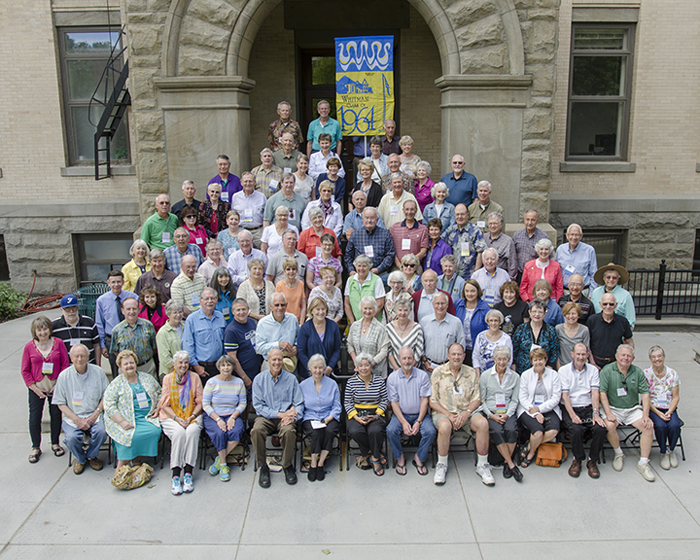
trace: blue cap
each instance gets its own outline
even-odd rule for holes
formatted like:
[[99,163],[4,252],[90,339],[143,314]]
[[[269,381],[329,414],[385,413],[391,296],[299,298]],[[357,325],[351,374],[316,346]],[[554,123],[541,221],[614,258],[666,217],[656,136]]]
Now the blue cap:
[[67,294],[62,297],[60,304],[60,307],[63,308],[78,306],[79,304],[78,298],[72,294]]

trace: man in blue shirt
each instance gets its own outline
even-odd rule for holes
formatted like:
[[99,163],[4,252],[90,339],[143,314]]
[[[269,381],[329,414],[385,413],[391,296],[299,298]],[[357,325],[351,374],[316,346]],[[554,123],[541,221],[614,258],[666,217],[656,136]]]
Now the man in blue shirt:
[[218,371],[216,367],[216,362],[223,354],[223,340],[226,323],[222,313],[215,310],[218,299],[218,295],[214,289],[208,287],[203,289],[200,298],[200,309],[189,315],[185,323],[182,344],[182,348],[189,353],[191,367],[202,379],[203,386],[212,377],[218,375]]
[[276,348],[282,350],[285,358],[289,358],[296,364],[297,349],[296,345],[299,325],[295,315],[286,312],[287,304],[286,296],[282,293],[276,293],[272,296],[271,313],[259,320],[256,333],[256,351],[267,360],[271,349]]
[[[363,221],[362,214],[367,204],[367,195],[361,190],[357,190],[352,195],[352,203],[355,208],[346,215],[344,221],[343,231],[348,241],[354,232],[364,226]],[[378,215],[377,227],[386,229],[382,220]]]
[[259,372],[262,362],[262,357],[256,353],[256,332],[257,324],[249,315],[249,307],[247,301],[242,298],[236,298],[232,304],[232,311],[234,319],[226,328],[224,334],[224,351],[233,359],[235,364],[234,369],[249,391],[252,385],[252,381]]
[[446,174],[442,177],[441,182],[445,183],[450,191],[446,201],[456,206],[457,204],[462,203],[468,206],[478,200],[477,187],[478,183],[476,177],[469,173],[464,171],[464,165],[465,163],[463,155],[455,154],[452,158],[451,163],[453,172]]
[[323,133],[331,134],[331,144],[330,148],[332,152],[336,152],[340,158],[342,151],[342,130],[339,122],[329,116],[330,112],[330,103],[325,100],[321,100],[317,105],[317,109],[319,117],[309,124],[307,136],[307,156],[310,157],[312,153],[320,151],[320,147],[318,139],[319,135]]
[[[216,161],[218,172],[218,174],[211,179],[208,184],[221,184],[222,187],[221,200],[230,203],[234,194],[242,190],[241,180],[235,175],[229,172],[231,165],[229,157],[226,155],[219,155]],[[207,199],[209,198],[207,193]]]
[[165,257],[167,269],[178,274],[181,269],[182,259],[185,255],[193,255],[197,261],[197,269],[205,261],[201,249],[195,244],[189,243],[190,235],[184,227],[178,227],[174,233],[175,244],[167,248],[163,252]]
[[563,284],[567,290],[570,277],[574,274],[580,274],[584,280],[584,290],[586,295],[591,291],[597,287],[594,276],[598,268],[595,249],[591,245],[581,242],[583,235],[581,226],[573,222],[566,230],[566,235],[568,242],[561,245],[557,248],[555,259],[560,265],[563,276]]

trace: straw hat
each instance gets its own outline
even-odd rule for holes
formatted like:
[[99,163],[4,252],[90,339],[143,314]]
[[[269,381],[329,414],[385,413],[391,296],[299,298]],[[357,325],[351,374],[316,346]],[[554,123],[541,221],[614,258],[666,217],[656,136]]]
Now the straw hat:
[[595,274],[594,277],[595,282],[600,285],[604,285],[603,277],[606,272],[610,270],[614,270],[618,272],[619,276],[620,276],[618,284],[626,284],[629,280],[629,274],[627,270],[623,267],[621,265],[617,265],[612,262],[598,269]]

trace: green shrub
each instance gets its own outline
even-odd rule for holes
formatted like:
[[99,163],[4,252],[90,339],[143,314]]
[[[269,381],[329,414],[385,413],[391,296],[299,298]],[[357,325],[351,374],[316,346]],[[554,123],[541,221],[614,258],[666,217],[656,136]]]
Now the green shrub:
[[9,282],[0,282],[0,319],[4,320],[16,317],[19,310],[26,298],[26,294],[12,288]]

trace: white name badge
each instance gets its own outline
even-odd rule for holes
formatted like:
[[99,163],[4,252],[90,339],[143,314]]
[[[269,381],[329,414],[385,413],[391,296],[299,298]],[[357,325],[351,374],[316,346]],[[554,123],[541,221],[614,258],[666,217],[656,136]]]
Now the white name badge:
[[534,404],[535,406],[539,406],[546,401],[546,396],[544,395],[535,395],[534,400]]
[[570,274],[574,274],[575,272],[575,268],[573,265],[569,265],[565,267],[565,271]]
[[666,396],[661,397],[661,396],[657,398],[657,407],[660,408],[667,409],[668,407],[668,402]]
[[284,167],[283,169],[283,173],[292,173],[292,168],[290,167]]
[[495,396],[496,408],[497,412],[501,413],[505,412],[507,408],[506,403],[506,397],[504,393],[496,393]]
[[222,313],[227,320],[229,317],[229,308],[223,308],[222,311]]
[[196,239],[195,237],[195,242],[197,245],[201,245],[202,243],[202,239],[201,237],[197,237]]
[[532,351],[532,350],[541,348],[541,346],[536,344],[532,344],[530,350],[531,353]]
[[199,306],[200,304],[199,296],[195,294],[194,293],[191,297],[191,302],[193,306]]
[[165,231],[163,232],[162,233],[162,242],[165,243],[169,243],[170,241],[170,232]]
[[626,388],[622,387],[621,387],[617,389],[617,396],[619,397],[623,397],[627,396],[627,392]]
[[470,256],[470,243],[468,242],[461,242],[460,245],[461,252],[461,256],[466,257]]
[[409,239],[402,239],[402,243],[401,248],[403,250],[410,250],[411,248],[411,240]]
[[221,200],[228,202],[229,200],[229,192],[226,191],[221,193]]
[[318,257],[322,254],[322,250],[321,247],[316,247],[315,250],[315,256]]
[[80,339],[71,338],[69,342],[70,348],[71,348],[80,343]]
[[364,252],[367,257],[372,258],[374,257],[374,247],[371,245],[369,245],[364,247]]
[[73,393],[72,398],[72,402],[73,406],[82,406],[83,402],[84,394],[83,392],[77,392],[77,391]]
[[493,307],[495,301],[495,297],[492,295],[488,294],[484,294],[484,301],[491,307]]
[[139,408],[146,408],[148,407],[148,403],[147,396],[145,392],[140,392],[142,393],[136,393],[137,403],[138,401]]
[[486,222],[484,221],[477,221],[477,227],[481,229],[484,229],[486,226]]
[[54,371],[54,363],[48,362],[43,362],[42,367],[42,374],[45,375],[52,375]]
[[253,210],[251,209],[246,208],[245,210],[244,208],[244,223],[252,223],[253,215]]
[[278,181],[273,179],[274,180],[271,180],[269,185],[269,189],[273,191],[276,190],[279,183]]
[[390,206],[390,215],[393,216],[398,216],[399,214],[399,208],[397,205],[394,205]]
[[463,388],[461,387],[454,387],[453,385],[453,394],[456,395],[462,395],[463,393]]

